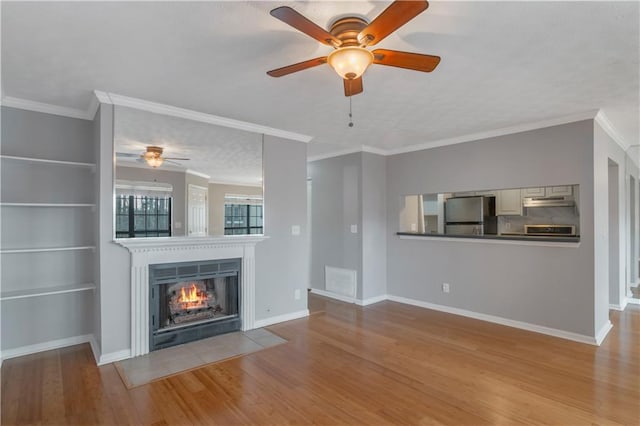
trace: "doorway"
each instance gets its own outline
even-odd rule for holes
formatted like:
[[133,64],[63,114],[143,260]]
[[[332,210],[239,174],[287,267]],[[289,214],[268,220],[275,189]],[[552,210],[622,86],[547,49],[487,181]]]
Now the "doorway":
[[188,201],[187,205],[188,213],[187,222],[188,236],[207,236],[208,212],[208,188],[190,184],[188,186]]

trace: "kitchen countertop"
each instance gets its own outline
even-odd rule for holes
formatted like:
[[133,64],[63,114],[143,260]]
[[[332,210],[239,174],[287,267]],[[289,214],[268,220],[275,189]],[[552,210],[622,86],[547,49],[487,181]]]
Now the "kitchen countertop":
[[445,238],[465,239],[484,240],[520,241],[529,241],[548,242],[552,243],[556,242],[561,243],[580,243],[580,236],[570,237],[540,236],[533,236],[515,233],[496,235],[452,235],[448,234],[426,233],[404,232],[397,232],[397,235],[401,236],[422,237]]

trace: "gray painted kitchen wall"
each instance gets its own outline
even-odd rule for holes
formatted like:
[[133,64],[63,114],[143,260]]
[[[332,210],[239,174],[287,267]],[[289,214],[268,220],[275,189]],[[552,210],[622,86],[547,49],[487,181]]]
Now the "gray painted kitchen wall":
[[362,299],[366,300],[375,297],[387,294],[387,214],[386,191],[386,158],[380,155],[362,152],[362,216],[361,220],[362,228],[361,234],[362,238]]
[[[311,249],[312,255],[311,261],[310,288],[325,290],[324,267],[329,266],[353,270],[357,270],[357,297],[362,299],[362,220],[361,203],[362,153],[354,153],[346,155],[310,162],[308,168],[312,189],[311,201],[312,209]],[[357,225],[357,233],[351,233],[350,225]]]
[[[594,337],[596,326],[594,320],[594,176],[593,172],[594,154],[593,119],[579,122],[465,143],[387,157],[388,246],[387,285],[389,294],[553,328]],[[581,239],[579,247],[549,247],[479,243],[466,241],[418,240],[403,240],[396,236],[401,198],[409,194],[454,192],[477,189],[549,186],[568,183],[580,185]],[[450,283],[451,292],[446,294],[441,291],[441,284]]]
[[[1,349],[4,350],[91,334],[93,330],[93,296],[91,290],[72,293],[3,301],[1,315],[2,336]],[[92,122],[83,120],[11,108],[3,106],[1,110],[2,121],[1,150],[2,155],[83,162],[93,162],[94,152]],[[2,207],[2,248],[58,247],[68,245],[93,245],[93,216],[91,209],[81,208]],[[91,180],[93,176],[89,169],[3,160],[0,178],[2,202],[80,202],[93,203],[94,197]],[[3,291],[63,285],[92,281],[94,264],[91,251],[79,252],[2,254],[1,282]]]
[[[265,136],[263,149],[264,229],[268,239],[256,245],[256,320],[303,311],[307,309],[307,288],[309,265],[309,253],[307,223],[307,191],[306,144],[270,136]],[[292,228],[295,224],[300,227],[300,235],[292,236]],[[300,290],[300,299],[294,300],[294,290]]]

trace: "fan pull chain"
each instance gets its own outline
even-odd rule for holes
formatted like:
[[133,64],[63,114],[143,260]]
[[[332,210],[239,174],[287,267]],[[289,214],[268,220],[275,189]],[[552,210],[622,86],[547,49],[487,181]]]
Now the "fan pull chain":
[[352,97],[350,94],[349,99],[349,121],[348,125],[349,127],[353,127],[354,125],[352,118]]

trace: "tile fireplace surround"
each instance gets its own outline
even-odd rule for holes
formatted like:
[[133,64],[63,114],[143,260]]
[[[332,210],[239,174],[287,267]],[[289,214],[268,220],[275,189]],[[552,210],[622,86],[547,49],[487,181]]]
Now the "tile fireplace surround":
[[240,315],[243,331],[254,329],[255,317],[255,244],[267,238],[263,236],[250,236],[200,237],[160,237],[116,240],[116,243],[128,249],[131,255],[131,358],[149,353],[149,265],[155,264],[240,258],[242,262],[240,278]]

